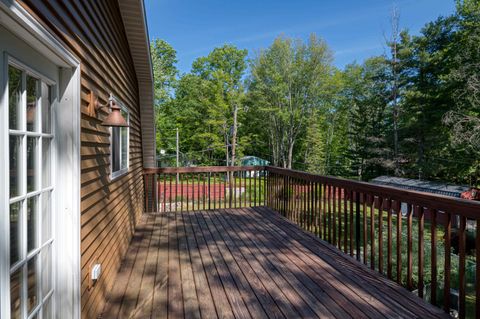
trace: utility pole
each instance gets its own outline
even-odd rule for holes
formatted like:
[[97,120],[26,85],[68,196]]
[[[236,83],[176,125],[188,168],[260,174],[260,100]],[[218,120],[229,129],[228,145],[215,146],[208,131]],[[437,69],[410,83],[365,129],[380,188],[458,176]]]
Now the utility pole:
[[[176,167],[179,168],[179,130],[177,126],[176,131]],[[179,183],[179,173],[177,173],[176,178],[176,182],[178,186]]]

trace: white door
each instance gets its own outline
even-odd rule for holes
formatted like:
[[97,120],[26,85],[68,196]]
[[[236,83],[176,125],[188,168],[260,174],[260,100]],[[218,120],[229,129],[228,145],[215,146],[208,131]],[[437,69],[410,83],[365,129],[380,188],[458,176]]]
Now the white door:
[[1,57],[4,88],[2,116],[8,117],[8,127],[0,127],[1,138],[8,143],[8,154],[1,154],[0,162],[4,161],[2,167],[7,167],[7,186],[1,201],[8,210],[1,214],[1,223],[8,225],[8,243],[4,244],[7,251],[7,269],[3,269],[3,278],[8,278],[0,291],[0,298],[9,300],[10,308],[10,318],[53,318],[55,306],[54,257],[56,241],[54,234],[55,217],[54,208],[55,187],[54,178],[54,146],[56,135],[53,119],[58,95],[59,68],[0,26],[0,48],[3,53]]

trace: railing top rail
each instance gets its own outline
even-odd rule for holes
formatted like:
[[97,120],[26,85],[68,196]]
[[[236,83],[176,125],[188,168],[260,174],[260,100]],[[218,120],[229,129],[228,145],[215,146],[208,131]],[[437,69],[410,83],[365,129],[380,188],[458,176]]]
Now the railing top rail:
[[342,188],[375,196],[379,196],[392,199],[441,211],[448,212],[474,219],[480,219],[480,202],[468,200],[441,195],[409,190],[388,186],[372,184],[372,183],[350,180],[342,178],[323,176],[305,172],[269,166],[265,167],[267,171],[291,177],[313,182],[324,183]]
[[201,166],[197,167],[179,167],[151,168],[144,168],[144,174],[165,174],[188,173],[208,173],[227,172],[250,171],[258,171],[265,170],[265,166],[205,166]]

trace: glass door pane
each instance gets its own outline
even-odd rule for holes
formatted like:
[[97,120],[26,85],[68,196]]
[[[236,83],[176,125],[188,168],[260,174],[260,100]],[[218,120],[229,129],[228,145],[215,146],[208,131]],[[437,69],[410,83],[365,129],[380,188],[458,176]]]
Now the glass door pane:
[[10,245],[10,302],[11,318],[41,318],[52,318],[53,280],[53,263],[52,255],[53,238],[52,225],[54,221],[52,199],[52,145],[53,138],[51,97],[52,87],[41,79],[30,75],[30,71],[9,65],[8,79],[9,123],[9,167],[8,174],[10,189],[9,195],[10,205],[8,217]]
[[22,92],[22,71],[12,66],[9,66],[8,78],[9,104],[9,129],[21,130],[21,120]]

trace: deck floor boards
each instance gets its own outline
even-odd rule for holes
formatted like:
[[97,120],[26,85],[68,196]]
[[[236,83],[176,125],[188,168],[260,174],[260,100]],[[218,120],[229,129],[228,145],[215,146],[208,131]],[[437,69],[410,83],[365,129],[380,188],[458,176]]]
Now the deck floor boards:
[[428,304],[395,283],[378,274],[335,248],[301,229],[285,218],[265,207],[238,209],[220,209],[208,211],[159,213],[146,216],[137,231],[108,298],[102,318],[449,318],[443,311]]

